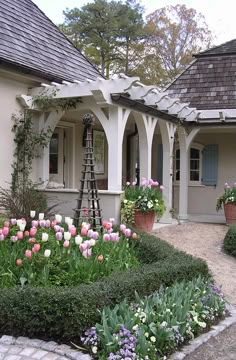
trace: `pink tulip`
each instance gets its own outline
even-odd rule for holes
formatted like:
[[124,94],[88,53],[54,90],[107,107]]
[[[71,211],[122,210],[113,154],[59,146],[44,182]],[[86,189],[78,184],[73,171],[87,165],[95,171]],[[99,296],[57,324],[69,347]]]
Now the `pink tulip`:
[[127,181],[126,184],[126,186],[129,186],[130,184],[131,183]]
[[36,227],[34,228],[38,227],[38,221],[37,220],[33,220],[32,223],[32,227]]
[[21,259],[17,259],[16,262],[17,267],[18,266],[22,265],[22,260]]
[[54,227],[57,223],[56,219],[55,221],[54,219],[51,223],[51,227],[54,228]]
[[107,233],[103,235],[103,240],[106,241],[110,241],[110,234]]
[[92,253],[92,250],[90,249],[88,249],[84,251],[83,250],[82,255],[86,258],[87,258],[91,257]]
[[106,226],[105,226],[107,230],[110,230],[112,227],[112,223],[111,222],[107,222]]
[[59,225],[55,225],[54,228],[55,233],[56,232],[60,231],[60,227],[61,228]]
[[9,227],[10,223],[7,221],[4,222],[4,227]]
[[117,242],[118,238],[118,234],[116,233],[111,233],[110,236],[110,240],[116,242]]
[[152,186],[154,182],[153,179],[149,179],[148,184]]
[[36,227],[32,227],[31,229],[30,227],[30,233],[29,231],[30,235],[31,236],[35,236],[37,232],[37,228]]
[[40,249],[40,244],[34,244],[34,246],[32,248],[32,252],[38,252]]
[[122,232],[125,228],[126,230],[126,225],[122,224],[120,225],[120,229]]
[[45,227],[46,225],[46,221],[45,220],[41,220],[40,219],[39,224],[41,227]]
[[11,236],[10,240],[13,242],[16,242],[18,239],[18,237],[16,236]]
[[8,236],[9,232],[9,227],[4,227],[2,231],[2,233],[4,236]]
[[109,221],[112,225],[115,223],[115,219],[114,218],[110,218]]
[[68,248],[70,244],[71,243],[67,240],[65,240],[63,244],[64,249],[65,248]]
[[46,220],[45,225],[46,227],[50,227],[51,223],[51,221],[50,220]]
[[32,254],[32,251],[30,250],[26,250],[25,252],[25,256],[27,259],[31,258]]
[[136,182],[134,180],[132,183],[132,186],[136,186]]
[[0,228],[0,236],[2,233],[2,228]]
[[14,218],[11,219],[11,224],[14,225],[18,224],[17,223],[17,220]]
[[87,229],[84,227],[82,227],[81,230],[81,234],[82,236],[86,236],[87,234]]
[[57,240],[62,240],[63,236],[64,235],[60,232],[57,232],[56,235],[55,235]]
[[108,220],[103,220],[102,222],[102,226],[105,227],[106,227],[107,221]]
[[29,231],[24,231],[24,237],[29,237]]
[[87,233],[87,235],[90,239],[91,238],[93,234],[93,230],[91,229],[89,229]]
[[95,241],[96,240],[99,238],[99,233],[95,231],[94,231],[92,235],[92,237]]
[[3,241],[5,238],[3,234],[0,234],[0,241]]
[[164,186],[162,184],[160,187],[161,192],[163,189],[164,191]]
[[130,229],[126,229],[125,231],[125,235],[126,237],[130,237],[131,235],[131,230]]
[[71,234],[71,236],[75,236],[76,234],[76,228],[75,227],[71,227],[69,230],[69,231]]
[[28,240],[28,243],[32,244],[30,243],[35,243],[36,241],[36,239],[35,238],[31,238]]
[[133,240],[134,239],[137,239],[137,234],[134,232],[132,235]]

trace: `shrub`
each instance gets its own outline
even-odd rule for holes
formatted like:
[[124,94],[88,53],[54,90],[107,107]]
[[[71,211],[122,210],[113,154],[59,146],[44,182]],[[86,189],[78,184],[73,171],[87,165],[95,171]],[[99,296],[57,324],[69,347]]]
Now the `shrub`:
[[[91,326],[100,320],[100,312],[105,306],[120,303],[125,297],[130,301],[134,300],[136,290],[141,297],[151,294],[160,288],[161,285],[169,286],[176,281],[180,281],[185,279],[190,280],[194,278],[200,274],[205,277],[209,276],[207,265],[203,260],[197,259],[182,252],[176,250],[166,243],[148,235],[143,235],[143,238],[137,242],[137,252],[142,260],[143,264],[140,268],[129,270],[128,272],[114,273],[108,277],[89,285],[80,285],[79,287],[37,288],[30,287],[18,288],[2,289],[0,299],[0,333],[43,338],[61,341],[77,340],[84,330]],[[153,263],[145,263],[148,258],[144,252],[148,250],[148,242],[150,239],[150,247],[148,251],[153,260]],[[158,253],[154,255],[154,250]]]
[[225,236],[224,240],[224,244],[223,246],[225,251],[229,254],[235,257],[236,257],[236,225],[231,225],[228,231]]

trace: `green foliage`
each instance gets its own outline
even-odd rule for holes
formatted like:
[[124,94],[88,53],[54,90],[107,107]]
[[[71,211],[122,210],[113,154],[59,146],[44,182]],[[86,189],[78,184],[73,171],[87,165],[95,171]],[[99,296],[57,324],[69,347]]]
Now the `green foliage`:
[[[204,261],[178,251],[169,245],[152,236],[140,233],[140,237],[135,246],[139,260],[144,264],[138,269],[131,269],[125,272],[114,273],[110,276],[94,283],[77,287],[37,288],[26,286],[21,289],[17,288],[1,289],[0,306],[0,331],[8,334],[44,338],[65,341],[73,341],[78,342],[78,337],[87,328],[100,321],[100,312],[104,307],[122,302],[126,298],[128,302],[134,301],[136,291],[142,297],[151,294],[159,289],[161,285],[169,286],[176,281],[190,280],[200,275],[204,277],[209,276],[208,268]],[[145,263],[149,255],[153,257]]]
[[223,246],[225,251],[229,254],[235,257],[236,257],[236,225],[231,225],[225,236],[224,241],[224,242]]
[[[195,337],[218,319],[224,316],[225,312],[225,302],[222,297],[220,290],[213,286],[208,282],[199,277],[191,281],[183,281],[175,284],[168,288],[161,287],[159,291],[148,297],[140,298],[137,294],[134,301],[131,305],[125,300],[114,307],[105,307],[102,312],[100,322],[96,324],[96,346],[99,350],[97,355],[99,359],[110,359],[114,355],[118,355],[122,353],[121,349],[125,349],[128,343],[130,351],[140,358],[147,356],[149,360],[159,359],[169,354],[186,341]],[[87,336],[82,340],[91,351],[91,344]],[[90,335],[88,330],[85,335]]]
[[221,208],[222,210],[222,205],[225,203],[236,203],[236,183],[235,183],[231,186],[227,183],[225,183],[224,192],[221,196],[217,198],[216,210],[219,211]]
[[134,220],[134,215],[135,209],[139,210],[143,213],[148,213],[153,210],[159,219],[162,216],[165,210],[165,206],[164,201],[162,198],[161,188],[164,187],[158,187],[158,183],[150,179],[150,186],[145,178],[143,182],[142,186],[137,186],[134,182],[134,184],[127,183],[124,192],[124,199],[121,204],[121,209],[122,221],[127,224],[133,224]]
[[91,62],[95,64],[104,76],[109,77],[110,71],[117,72],[124,72],[128,74],[130,66],[134,67],[134,62],[140,58],[140,47],[136,48],[136,44],[146,36],[143,17],[143,8],[133,0],[128,0],[124,3],[120,1],[96,0],[85,5],[80,9],[76,8],[64,11],[65,18],[65,22],[59,27],[77,47],[81,49]]
[[[92,257],[85,258],[76,243],[75,237],[71,237],[67,248],[64,247],[64,240],[58,241],[57,242],[54,229],[38,226],[36,235],[32,239],[28,234],[22,239],[12,241],[12,236],[17,236],[19,230],[19,226],[10,226],[10,233],[4,240],[0,241],[0,288],[18,286],[21,284],[21,279],[24,279],[24,284],[37,287],[70,286],[77,286],[81,284],[89,284],[118,271],[125,271],[133,267],[137,267],[139,263],[133,248],[133,242],[129,243],[124,235],[121,235],[119,242],[109,241],[103,241],[101,233],[99,239],[95,241],[91,249]],[[27,250],[34,251],[34,244],[40,245],[40,250],[36,252],[32,252],[30,258],[24,257]],[[44,241],[41,234],[48,234],[48,240]],[[50,251],[50,257],[45,257],[45,249]],[[19,258],[22,262],[18,267],[16,262]],[[100,255],[103,261],[98,261]],[[67,231],[67,225],[65,225],[65,231]],[[83,239],[81,236],[81,243]]]

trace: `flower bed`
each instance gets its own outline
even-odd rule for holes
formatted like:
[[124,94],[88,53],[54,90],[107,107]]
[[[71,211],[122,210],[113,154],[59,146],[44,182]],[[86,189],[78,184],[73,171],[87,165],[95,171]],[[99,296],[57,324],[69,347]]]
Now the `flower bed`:
[[43,214],[40,214],[41,220],[32,220],[29,231],[25,231],[27,224],[24,219],[17,220],[12,218],[10,222],[5,221],[0,229],[0,252],[1,256],[0,269],[0,288],[28,284],[32,286],[76,286],[83,283],[90,283],[110,274],[114,271],[122,271],[140,265],[133,248],[132,238],[137,236],[125,227],[120,228],[124,231],[114,232],[112,225],[113,220],[104,222],[103,232],[99,233],[91,229],[89,224],[84,223],[79,233],[72,223],[72,219],[66,217],[66,224],[61,224],[62,217],[58,214],[53,221],[43,219]]
[[[59,286],[39,287],[29,285],[1,289],[0,304],[0,332],[16,336],[23,336],[36,337],[44,339],[53,339],[57,341],[73,341],[77,342],[79,337],[85,329],[100,321],[102,308],[122,302],[124,298],[131,302],[135,297],[135,291],[142,297],[149,295],[158,290],[161,285],[169,286],[176,281],[191,280],[200,274],[205,277],[210,276],[205,262],[177,250],[167,243],[147,234],[139,233],[137,239],[133,239],[134,245],[133,250],[140,265],[129,269],[116,271],[117,266],[110,275],[92,283],[66,287]],[[81,261],[90,260],[81,255]],[[92,251],[95,255],[96,244]],[[60,261],[57,267],[60,271]],[[12,265],[16,266],[15,259]],[[26,258],[24,262],[31,260]]]
[[114,307],[105,307],[102,312],[101,321],[94,326],[87,330],[81,338],[83,344],[91,353],[96,355],[96,358],[112,360],[119,359],[143,359],[148,360],[163,359],[185,342],[195,337],[218,319],[225,315],[225,302],[219,289],[204,281],[200,277],[189,282],[184,281],[166,289],[162,288],[156,293],[143,299],[139,298],[137,294],[134,303],[130,304],[125,300]]

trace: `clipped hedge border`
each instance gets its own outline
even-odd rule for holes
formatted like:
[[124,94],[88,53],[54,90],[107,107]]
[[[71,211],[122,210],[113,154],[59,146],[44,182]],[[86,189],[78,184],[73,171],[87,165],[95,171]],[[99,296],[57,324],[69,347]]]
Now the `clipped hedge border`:
[[236,224],[232,224],[234,225],[231,225],[225,236],[224,240],[223,247],[225,251],[226,252],[231,255],[231,256],[236,257]]
[[171,245],[150,235],[142,234],[136,245],[137,252],[142,264],[140,268],[121,273],[115,273],[110,276],[92,284],[71,288],[36,288],[26,287],[22,289],[18,288],[0,289],[0,333],[9,334],[15,336],[23,336],[36,337],[48,340],[65,341],[77,340],[85,329],[99,321],[99,314],[98,310],[102,310],[104,306],[121,302],[125,298],[132,300],[136,290],[141,297],[157,291],[161,284],[169,286],[174,282],[186,279],[190,280],[200,274],[206,277],[210,276],[207,265],[203,260],[195,258],[180,251],[175,250]]

